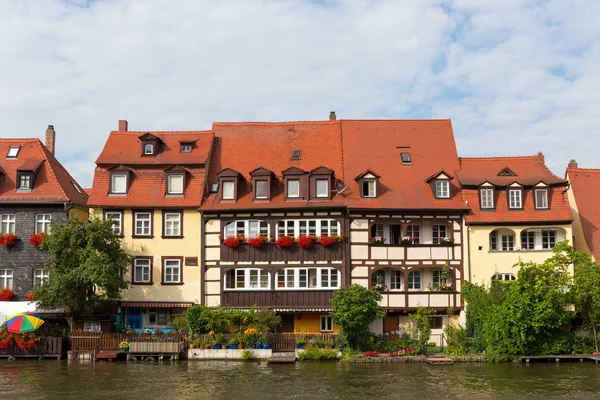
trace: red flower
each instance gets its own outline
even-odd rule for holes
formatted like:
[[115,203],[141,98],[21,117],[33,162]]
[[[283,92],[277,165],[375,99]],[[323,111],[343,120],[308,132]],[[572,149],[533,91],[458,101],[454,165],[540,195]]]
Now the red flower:
[[306,249],[310,247],[312,245],[313,241],[311,237],[309,236],[304,235],[300,235],[296,240],[297,243],[302,247]]
[[239,241],[238,237],[232,236],[228,236],[230,237],[226,237],[223,241],[223,244],[227,246],[232,248],[236,248],[239,247],[240,243],[240,239]]
[[260,236],[248,238],[247,241],[249,245],[255,248],[261,248],[266,241],[267,243],[268,237],[263,235],[258,235]]
[[0,301],[10,301],[10,299],[14,296],[14,292],[9,288],[4,288],[0,289]]
[[334,236],[330,236],[324,235],[320,237],[319,242],[322,246],[328,246],[333,244],[336,243],[336,237]]
[[30,236],[29,243],[35,247],[37,249],[39,249],[43,242],[43,241],[47,235],[45,232],[37,232],[39,233],[35,233]]
[[32,302],[30,301],[34,301],[36,300],[32,292],[32,290],[30,290],[26,295],[26,300]]
[[7,233],[5,234],[0,234],[0,246],[8,247],[12,247],[15,244],[16,240],[16,235],[12,233]]
[[293,236],[287,236],[283,235],[279,237],[278,237],[276,241],[275,242],[278,246],[283,247],[290,247],[293,243],[294,241]]

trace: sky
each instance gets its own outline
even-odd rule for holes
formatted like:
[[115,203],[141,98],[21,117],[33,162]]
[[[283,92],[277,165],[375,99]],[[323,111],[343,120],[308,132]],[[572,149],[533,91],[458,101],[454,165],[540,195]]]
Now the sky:
[[210,130],[213,121],[258,121],[325,120],[334,109],[339,118],[393,118],[406,119],[451,118],[460,156],[501,156],[545,154],[548,166],[561,177],[570,159],[576,159],[581,167],[600,168],[597,151],[600,111],[600,0],[113,0],[1,0],[0,5],[0,137],[43,137],[48,124],[54,125],[57,133],[56,156],[84,188],[91,186],[95,162],[111,130],[116,130],[119,118],[129,120],[129,130]]

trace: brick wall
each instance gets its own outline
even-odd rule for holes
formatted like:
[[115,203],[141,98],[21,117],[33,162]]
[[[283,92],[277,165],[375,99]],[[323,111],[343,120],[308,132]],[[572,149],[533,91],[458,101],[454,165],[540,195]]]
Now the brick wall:
[[17,237],[17,241],[14,246],[9,249],[0,246],[0,269],[13,269],[13,289],[15,296],[11,299],[14,301],[24,301],[28,291],[32,289],[33,283],[33,270],[43,268],[48,256],[47,252],[38,250],[28,243],[31,235],[35,230],[35,214],[52,214],[52,223],[65,223],[67,219],[67,215],[62,206],[20,206],[0,205],[0,214],[16,214],[15,233]]

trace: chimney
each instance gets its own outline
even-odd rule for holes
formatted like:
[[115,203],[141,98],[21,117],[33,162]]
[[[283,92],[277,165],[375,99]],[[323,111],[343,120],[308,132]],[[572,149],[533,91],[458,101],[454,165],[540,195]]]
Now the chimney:
[[568,168],[578,168],[578,164],[575,159],[571,159],[569,163],[568,164]]
[[54,156],[55,152],[55,138],[56,134],[53,125],[48,125],[46,132],[45,141],[45,146]]
[[536,157],[540,160],[542,164],[545,164],[545,159],[544,155],[542,151],[538,151]]
[[121,132],[127,132],[128,130],[128,121],[126,120],[119,120],[118,123],[118,131]]
[[331,111],[329,115],[329,120],[331,121],[335,121],[336,119],[336,115],[335,111]]

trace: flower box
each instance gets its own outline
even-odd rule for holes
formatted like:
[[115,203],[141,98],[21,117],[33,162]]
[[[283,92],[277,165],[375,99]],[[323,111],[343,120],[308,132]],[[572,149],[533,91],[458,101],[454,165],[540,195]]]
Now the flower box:
[[312,245],[313,241],[311,237],[306,235],[299,235],[296,241],[301,247],[306,249],[310,247]]
[[4,288],[0,289],[0,301],[10,301],[13,296],[14,296],[14,292],[9,288]]
[[276,239],[275,244],[281,247],[290,247],[294,242],[294,237],[292,236],[283,235],[281,236],[280,236]]
[[31,235],[29,241],[30,244],[37,249],[41,249],[41,245],[42,245],[44,240],[47,235],[45,232],[39,232]]
[[16,243],[16,239],[17,239],[16,235],[12,233],[6,233],[4,234],[0,234],[0,246],[2,246],[8,248],[12,247]]

